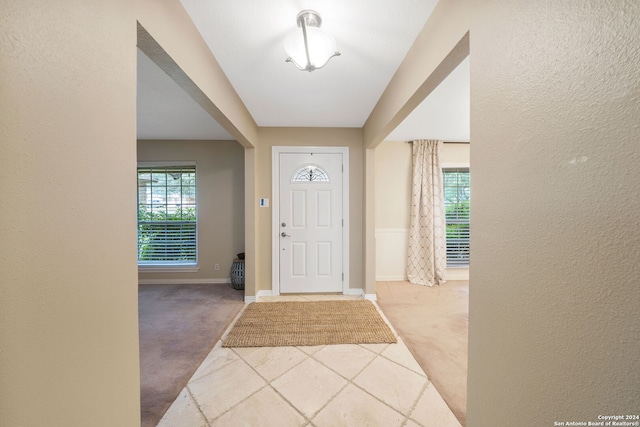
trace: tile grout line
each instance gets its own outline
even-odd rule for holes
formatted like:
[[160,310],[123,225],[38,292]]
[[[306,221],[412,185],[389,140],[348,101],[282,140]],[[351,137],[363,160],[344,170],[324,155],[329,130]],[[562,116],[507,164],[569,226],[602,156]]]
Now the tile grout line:
[[376,400],[393,411],[399,414],[403,417],[405,418],[406,423],[406,419],[410,416],[404,414],[399,410],[395,408],[386,402],[385,402],[376,396],[372,394],[364,388],[355,383],[352,383],[352,385],[362,391]]
[[212,354],[216,351],[220,351],[231,350],[223,347],[221,341],[218,341],[211,351],[203,361],[196,371],[189,380],[187,384],[199,381],[204,378],[210,375],[223,369],[228,365],[235,362],[237,360],[228,360],[216,368],[205,374],[202,373],[198,376],[196,376]]
[[[270,384],[286,374],[287,373],[304,362],[307,359],[304,359],[290,367],[290,368],[273,378],[273,380],[270,380],[265,377],[259,372],[254,367],[251,363],[246,360],[243,356],[236,352],[235,352],[232,347],[232,351],[257,374],[264,380],[269,384]],[[299,349],[295,346],[285,346],[288,347],[295,348],[302,353],[309,359],[310,355]],[[267,348],[265,347],[255,347],[258,348]]]
[[[185,387],[207,424],[207,426],[211,426],[211,422],[212,422],[218,419],[228,412],[240,405],[243,401],[236,404],[209,420],[202,409],[200,404],[191,390],[189,386],[192,380],[197,381],[218,371],[219,371],[234,362],[225,363],[225,364],[212,371],[208,375],[203,375],[194,380],[194,376],[189,379]],[[231,330],[237,322],[250,303],[245,303],[243,307],[229,325],[223,334],[203,361],[194,374],[195,375],[210,355],[215,351],[219,349],[226,349],[223,345],[226,338]],[[231,348],[228,349],[233,353],[245,364],[255,371],[251,365],[240,355]],[[245,399],[245,400],[256,394],[270,384],[267,380],[260,376],[262,378],[268,383],[251,394]],[[219,342],[221,346],[217,346]]]
[[199,412],[202,416],[206,423],[206,425],[210,427],[210,422],[207,417],[204,413],[200,405],[200,404],[193,394],[189,387],[189,386],[188,382],[185,388],[189,396],[195,404]]
[[[308,356],[323,366],[327,368],[341,377],[349,382],[353,381],[342,374],[334,369],[323,362],[315,358],[314,356],[317,352],[312,355]],[[365,364],[363,368],[358,371],[353,377],[354,379],[364,371],[380,354],[366,348],[362,347],[364,349],[374,354],[374,357],[369,362]],[[359,346],[359,344],[355,344]]]
[[[283,376],[290,371],[304,362],[308,358],[311,356],[296,347],[292,346],[305,355],[306,357],[276,377],[271,381],[266,378],[259,372],[240,354],[235,351],[233,347],[231,350],[261,378],[268,383],[258,391],[260,391],[267,387],[269,387],[291,407],[297,412],[309,423],[311,422],[310,418],[309,418],[299,409],[276,389],[273,387],[272,382]],[[257,393],[257,391],[251,395],[250,397]]]
[[309,419],[310,422],[323,410],[347,387],[350,383],[348,380],[347,383],[342,387],[334,394],[316,411],[314,413]]
[[[379,356],[394,364],[399,366],[409,371],[427,379],[427,381],[430,381],[426,373],[421,368],[421,372],[417,372],[414,370],[408,367],[401,364],[400,362],[393,360],[387,356],[386,356],[381,353],[380,352]],[[409,351],[409,353],[413,358],[413,356],[407,347],[407,351]],[[414,360],[415,362],[415,357]]]
[[419,422],[415,419],[410,417],[413,412],[414,412],[418,402],[419,402],[420,398],[422,398],[426,390],[431,383],[428,379],[426,383],[423,387],[421,391],[418,395],[416,399],[413,403],[409,412],[408,411],[407,420],[405,421],[405,425],[408,420],[410,420],[421,426],[423,426],[423,422]]
[[271,384],[267,383],[254,392],[249,395],[243,400],[234,405],[226,410],[222,412],[215,417],[210,420],[212,421],[206,420],[209,424],[219,419],[226,414],[236,408],[250,398],[257,394],[261,391],[270,386],[270,385]]
[[[346,378],[346,377],[321,361],[314,357],[320,350],[308,356],[312,359],[321,365],[325,367],[347,381],[347,382],[335,395],[331,396],[323,406],[314,413],[310,420],[310,421],[314,418],[324,409],[343,391],[347,388],[350,384],[356,386],[352,381],[374,361],[379,354],[369,349],[362,347],[364,349],[374,354],[374,357],[359,371],[353,376],[353,379]],[[356,345],[360,346],[359,344]]]
[[[312,419],[316,416],[327,406],[350,384],[357,388],[392,410],[405,418],[404,425],[409,417],[390,405],[357,384],[353,382],[363,371],[375,361],[377,357],[382,356],[381,353],[393,344],[388,344],[381,352],[377,353],[364,347],[361,347],[371,352],[375,355],[358,373],[354,375],[352,379],[345,378],[344,376],[322,362],[312,357],[316,361],[337,374],[346,380],[347,380],[347,384],[334,396],[333,396],[313,415]],[[418,399],[422,394],[423,390],[418,396]]]
[[293,409],[302,416],[306,422],[305,426],[311,424],[311,419],[308,417],[298,408],[291,402],[287,399],[270,383],[269,382],[268,386]]

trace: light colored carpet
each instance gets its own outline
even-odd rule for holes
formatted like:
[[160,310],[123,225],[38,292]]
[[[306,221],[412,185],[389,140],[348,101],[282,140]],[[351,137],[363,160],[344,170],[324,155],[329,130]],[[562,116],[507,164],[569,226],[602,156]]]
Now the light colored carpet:
[[223,347],[267,347],[290,346],[309,346],[335,344],[356,344],[395,343],[396,339],[388,326],[381,317],[376,308],[370,301],[362,300],[346,301],[266,302],[252,303],[246,308],[224,341]]
[[407,282],[377,282],[376,287],[378,299],[377,303],[398,334],[403,340],[438,391],[464,427],[466,420],[466,404],[468,341],[468,305],[469,283],[465,281],[450,281],[442,285],[430,287],[411,284]]

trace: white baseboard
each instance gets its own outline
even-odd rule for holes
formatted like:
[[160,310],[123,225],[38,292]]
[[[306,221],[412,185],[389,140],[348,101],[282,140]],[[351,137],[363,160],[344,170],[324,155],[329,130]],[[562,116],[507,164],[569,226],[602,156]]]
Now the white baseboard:
[[258,290],[257,296],[258,298],[262,297],[266,297],[271,296],[273,295],[272,290],[260,290],[259,292]]
[[356,288],[349,288],[342,294],[347,295],[351,295],[364,296],[364,292],[362,289]]
[[405,275],[390,275],[388,276],[378,276],[376,277],[376,281],[380,282],[387,281],[407,281],[407,276]]
[[[463,269],[456,268],[454,269],[446,269],[445,276],[446,280],[469,280],[469,273],[468,269]],[[376,277],[376,282],[387,282],[406,281],[409,279],[405,276],[396,275],[394,276],[380,276]]]
[[344,291],[344,295],[355,295],[362,296],[364,299],[372,301],[376,301],[377,299],[377,295],[375,294],[366,294],[364,290],[363,289],[353,288],[349,288],[345,293]]
[[452,280],[450,281],[460,280],[464,280],[469,281],[469,268],[458,267],[456,268],[447,268],[445,275],[446,280]]
[[256,296],[245,296],[245,303],[255,302],[259,300],[262,297],[268,297],[273,295],[272,290],[261,290],[259,291],[258,291]]
[[150,284],[161,285],[172,285],[183,284],[187,285],[194,284],[230,284],[232,279],[228,278],[216,279],[212,278],[204,279],[173,279],[159,278],[157,279],[139,279],[138,282],[139,285],[146,285]]

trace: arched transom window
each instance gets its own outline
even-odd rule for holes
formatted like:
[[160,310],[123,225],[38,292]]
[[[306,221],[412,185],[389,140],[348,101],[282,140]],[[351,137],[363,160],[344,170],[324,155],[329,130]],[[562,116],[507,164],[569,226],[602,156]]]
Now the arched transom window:
[[325,170],[317,166],[313,165],[305,165],[294,173],[292,180],[292,182],[329,182],[330,180],[328,175]]

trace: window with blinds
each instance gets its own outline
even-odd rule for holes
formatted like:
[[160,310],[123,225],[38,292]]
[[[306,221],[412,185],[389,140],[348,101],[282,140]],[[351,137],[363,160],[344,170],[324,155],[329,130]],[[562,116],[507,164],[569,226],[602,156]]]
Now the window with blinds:
[[468,168],[462,168],[448,169],[443,169],[443,175],[445,206],[446,228],[447,267],[461,267],[469,265],[470,253],[470,174]]
[[197,233],[196,170],[194,166],[148,167],[138,167],[138,265],[174,265],[195,264],[197,260]]

